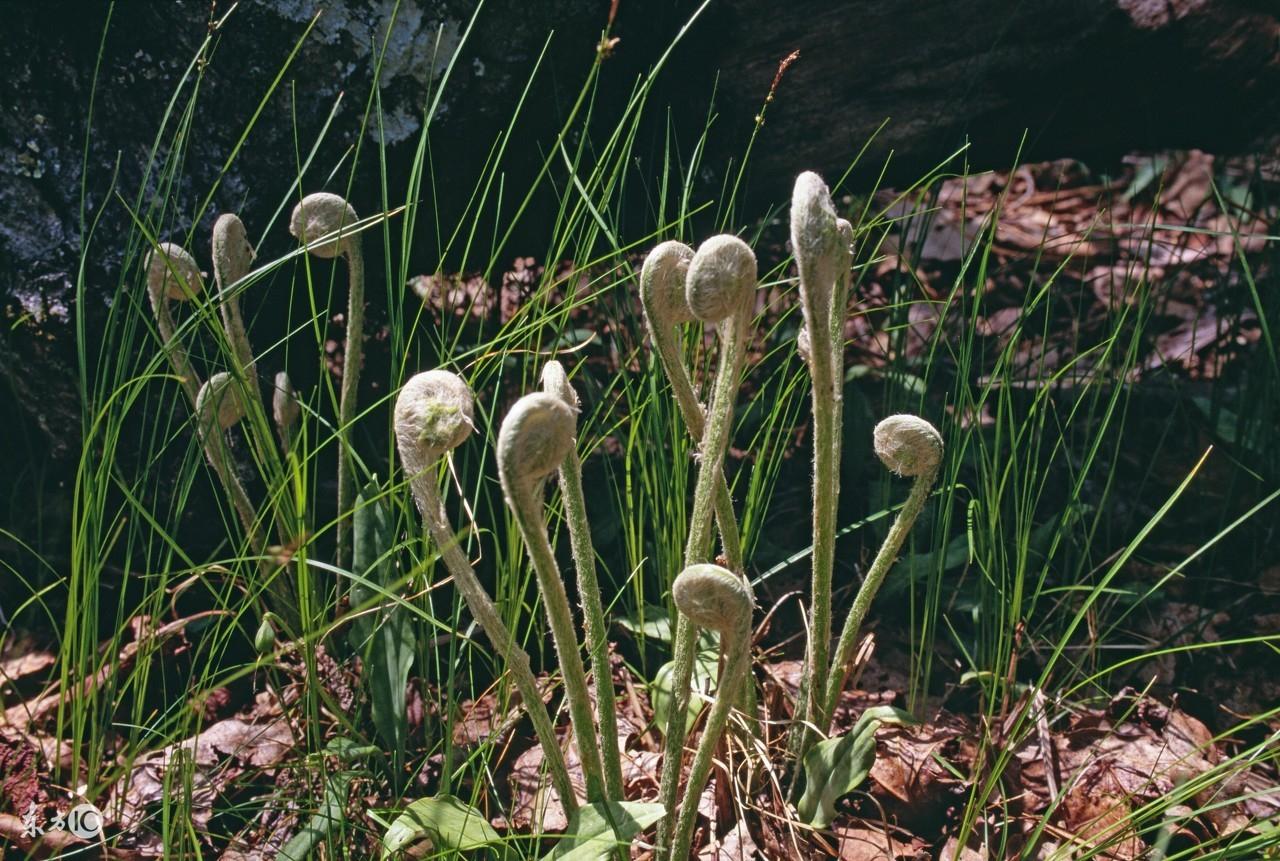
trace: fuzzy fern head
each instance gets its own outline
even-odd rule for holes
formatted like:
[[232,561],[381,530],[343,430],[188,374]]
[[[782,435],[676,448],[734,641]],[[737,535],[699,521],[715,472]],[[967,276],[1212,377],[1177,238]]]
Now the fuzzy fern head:
[[502,424],[498,439],[497,452],[500,478],[505,491],[511,496],[514,491],[525,491],[537,482],[556,472],[574,445],[576,419],[574,411],[560,397],[538,391],[520,398],[508,413]]
[[943,454],[943,439],[932,423],[913,415],[893,415],[879,422],[874,430],[873,443],[875,452],[888,469],[901,476],[912,477],[932,474],[939,467]]
[[356,241],[351,235],[341,235],[319,244],[311,244],[322,238],[351,228],[358,220],[355,210],[344,198],[332,193],[318,192],[305,197],[295,207],[290,218],[290,233],[307,246],[308,252],[320,258],[332,258],[346,253],[350,245]]
[[695,320],[686,298],[685,287],[689,266],[694,254],[693,248],[674,239],[659,244],[646,257],[641,269],[640,286],[642,305],[652,324],[656,326],[674,326]]
[[227,371],[214,374],[200,389],[196,402],[196,412],[202,424],[211,427],[215,422],[221,430],[226,430],[238,423],[245,416],[245,409],[233,377]]
[[576,412],[580,411],[580,402],[577,394],[569,380],[563,366],[559,361],[550,360],[544,368],[541,379],[543,391],[558,397]]
[[474,429],[474,409],[472,392],[464,380],[453,372],[438,369],[416,374],[402,388],[395,405],[394,424],[398,448],[407,473],[417,474],[450,450],[461,444]]
[[686,299],[693,315],[704,322],[717,322],[727,319],[745,311],[756,288],[757,262],[753,251],[744,241],[733,235],[725,234],[712,237],[702,243],[690,262],[686,285]]
[[751,588],[745,580],[719,565],[704,563],[686,567],[673,583],[673,599],[679,611],[700,627],[724,633],[735,632],[749,623],[755,604]]
[[147,256],[147,274],[148,286],[153,296],[163,296],[176,301],[186,301],[204,290],[203,276],[195,260],[190,253],[173,243],[166,242],[161,244]]

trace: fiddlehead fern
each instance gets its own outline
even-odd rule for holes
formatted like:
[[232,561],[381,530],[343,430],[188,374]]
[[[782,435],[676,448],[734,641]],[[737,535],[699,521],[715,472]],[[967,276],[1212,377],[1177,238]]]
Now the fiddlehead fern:
[[473,431],[473,396],[467,384],[459,376],[441,369],[416,374],[404,385],[396,401],[394,423],[398,451],[419,510],[449,572],[472,613],[509,669],[541,744],[553,784],[567,814],[577,808],[577,802],[553,723],[544,705],[528,657],[513,638],[450,528],[432,467],[447,452],[461,444]]
[[360,237],[351,230],[358,220],[355,211],[347,201],[338,195],[321,192],[306,196],[294,209],[290,221],[290,231],[316,257],[325,259],[346,256],[349,278],[348,305],[338,421],[340,452],[338,476],[338,505],[337,560],[340,568],[350,561],[350,511],[354,496],[353,456],[350,441],[351,425],[355,418],[363,350],[364,286],[364,265]]
[[506,416],[499,431],[497,459],[502,487],[532,561],[562,672],[576,740],[581,757],[589,802],[606,801],[600,754],[584,670],[565,587],[548,538],[541,493],[546,478],[558,470],[574,444],[575,412],[559,397],[539,392],[520,397]]

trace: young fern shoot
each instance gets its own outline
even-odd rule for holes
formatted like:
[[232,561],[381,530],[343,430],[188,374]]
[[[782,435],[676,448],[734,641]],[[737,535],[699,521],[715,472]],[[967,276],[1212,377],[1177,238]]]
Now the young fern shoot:
[[791,239],[798,272],[805,335],[803,350],[811,373],[814,428],[812,575],[810,636],[800,687],[796,714],[804,718],[793,726],[790,747],[797,757],[802,758],[810,736],[809,724],[822,725],[821,708],[831,635],[831,598],[839,483],[843,374],[843,331],[851,258],[852,227],[837,216],[827,186],[816,173],[804,172],[796,179],[791,206]]
[[260,556],[263,548],[258,534],[255,510],[243,486],[235,472],[226,438],[224,433],[244,418],[245,410],[238,385],[229,372],[218,372],[201,386],[194,403],[198,437],[205,452],[206,457],[231,501],[244,529],[250,546]]
[[[735,235],[719,235],[704,241],[690,262],[686,285],[686,301],[696,319],[717,324],[721,350],[707,420],[700,446],[701,461],[695,487],[691,521],[685,551],[685,566],[707,562],[711,547],[713,515],[712,504],[715,488],[722,483],[723,455],[728,442],[739,381],[741,359],[747,336],[757,282],[756,258],[749,246]],[[685,720],[696,648],[696,625],[682,613],[677,620],[672,688],[672,704],[667,723],[660,786],[660,800],[668,813],[658,826],[658,858],[668,858],[671,823],[676,813],[676,802],[685,734]]]
[[185,349],[176,339],[176,329],[169,306],[169,300],[188,302],[204,290],[204,283],[197,263],[187,251],[172,243],[160,243],[148,256],[146,265],[148,294],[164,350],[174,372],[192,404],[196,403],[201,386],[200,380],[193,369]]
[[448,371],[434,370],[417,374],[404,385],[396,401],[394,419],[397,447],[419,511],[425,524],[470,611],[489,638],[510,671],[542,747],[552,783],[568,815],[578,807],[576,797],[550,715],[544,705],[526,653],[514,639],[482,585],[449,524],[433,467],[445,453],[460,445],[473,430],[473,396],[468,386],[460,377]]
[[[591,537],[583,488],[581,461],[577,453],[575,440],[559,467],[559,480],[583,609],[585,635],[592,673],[596,684],[600,746],[606,792],[610,800],[622,800],[624,796],[613,680],[607,641],[608,630],[598,582],[594,547]],[[561,364],[553,359],[544,368],[542,376],[543,391],[560,399],[576,413],[580,410],[579,400]]]
[[272,413],[281,445],[282,452],[287,456],[293,448],[293,427],[300,418],[300,407],[289,375],[283,370],[275,375],[272,399]]
[[708,716],[686,783],[669,857],[676,860],[691,857],[690,845],[698,810],[698,802],[709,775],[715,751],[726,726],[736,691],[749,670],[751,627],[754,599],[750,586],[744,578],[722,567],[712,564],[696,564],[686,568],[673,583],[673,598],[680,613],[697,627],[717,631],[720,636],[723,667],[714,704]]
[[559,469],[575,444],[576,414],[560,397],[541,392],[525,395],[515,403],[503,421],[498,438],[497,455],[499,475],[506,500],[514,516],[534,568],[564,680],[566,696],[590,802],[607,801],[601,758],[582,659],[564,584],[548,538],[541,493],[546,478]]
[[342,379],[340,392],[338,423],[339,442],[337,564],[342,568],[350,562],[350,511],[354,497],[354,466],[350,441],[351,425],[355,418],[363,348],[364,286],[364,268],[361,239],[350,230],[358,219],[355,211],[346,200],[335,194],[320,192],[305,196],[291,213],[290,232],[317,258],[328,259],[344,255],[347,260],[349,283]]
[[219,216],[213,228],[212,247],[213,270],[224,331],[235,361],[233,366],[236,376],[242,380],[248,392],[260,402],[261,394],[254,357],[244,324],[238,295],[230,291],[232,286],[249,273],[256,254],[248,239],[244,224],[236,215],[228,213]]
[[943,440],[936,428],[926,420],[912,415],[895,415],[882,420],[875,428],[873,438],[875,452],[887,468],[896,474],[914,479],[908,499],[896,517],[859,590],[844,624],[830,669],[823,702],[823,731],[828,728],[847,675],[858,633],[876,593],[897,556],[934,485],[944,453]]
[[203,279],[195,260],[188,252],[171,243],[161,243],[147,258],[148,293],[162,342],[170,364],[191,401],[195,412],[198,438],[208,460],[231,502],[253,551],[261,555],[262,545],[257,533],[256,512],[234,470],[223,432],[238,422],[244,415],[243,403],[236,392],[231,391],[234,381],[228,373],[218,373],[202,385],[191,364],[188,355],[176,338],[176,328],[168,305],[169,300],[188,301],[204,290]]
[[[640,278],[640,296],[651,341],[668,381],[687,430],[695,444],[701,443],[706,418],[679,350],[677,331],[679,326],[695,319],[685,295],[685,285],[689,264],[694,255],[693,249],[677,240],[660,243],[648,254],[642,266]],[[741,571],[743,564],[741,540],[728,486],[722,473],[715,489],[714,503],[726,560],[732,570]]]

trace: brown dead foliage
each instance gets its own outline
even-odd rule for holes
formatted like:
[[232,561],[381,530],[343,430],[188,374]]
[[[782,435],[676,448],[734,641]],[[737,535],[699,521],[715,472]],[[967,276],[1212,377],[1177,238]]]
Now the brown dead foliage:
[[[983,303],[977,331],[1003,348],[1018,334],[1025,296],[1053,277],[1054,289],[1048,312],[1056,317],[1043,338],[1038,323],[1019,337],[1016,365],[1058,370],[1091,343],[1091,334],[1106,332],[1108,316],[1146,292],[1154,299],[1154,336],[1141,362],[1141,372],[1170,367],[1192,379],[1214,379],[1232,358],[1257,343],[1261,329],[1249,304],[1230,300],[1232,287],[1243,288],[1240,261],[1262,252],[1280,213],[1246,208],[1242,193],[1261,169],[1255,159],[1224,159],[1195,150],[1130,157],[1117,177],[1100,177],[1072,160],[1025,165],[1012,172],[995,172],[943,181],[933,195],[898,200],[894,191],[883,192],[880,199],[902,227],[890,232],[881,250],[887,252],[864,287],[847,328],[858,361],[875,367],[895,357],[879,310],[887,306],[889,286],[907,271],[915,286],[896,301],[909,301],[906,338],[901,347],[908,357],[922,356],[941,321],[938,314],[965,253],[990,234],[992,239],[988,281],[978,289]],[[1088,374],[1087,358],[1073,373]]]

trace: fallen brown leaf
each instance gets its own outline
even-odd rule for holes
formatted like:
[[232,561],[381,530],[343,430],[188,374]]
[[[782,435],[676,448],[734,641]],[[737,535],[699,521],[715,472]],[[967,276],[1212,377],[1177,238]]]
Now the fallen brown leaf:
[[888,833],[885,827],[859,824],[851,827],[842,827],[835,830],[840,861],[927,861],[928,856],[922,840],[909,836],[905,839],[899,839]]

